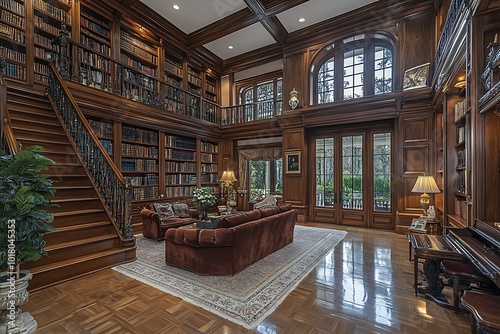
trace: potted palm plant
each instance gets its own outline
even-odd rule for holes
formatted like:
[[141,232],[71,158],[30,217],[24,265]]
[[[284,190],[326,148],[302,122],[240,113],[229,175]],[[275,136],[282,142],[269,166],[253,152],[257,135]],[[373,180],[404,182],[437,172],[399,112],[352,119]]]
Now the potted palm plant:
[[38,327],[32,316],[27,312],[22,313],[19,308],[28,300],[27,285],[32,276],[28,270],[20,270],[20,265],[26,262],[38,260],[41,256],[45,255],[43,235],[47,232],[55,230],[50,224],[53,220],[53,215],[43,209],[51,205],[51,199],[55,192],[50,179],[40,172],[46,169],[55,162],[39,153],[43,150],[41,146],[32,146],[13,155],[0,151],[0,295],[0,332],[32,333]]

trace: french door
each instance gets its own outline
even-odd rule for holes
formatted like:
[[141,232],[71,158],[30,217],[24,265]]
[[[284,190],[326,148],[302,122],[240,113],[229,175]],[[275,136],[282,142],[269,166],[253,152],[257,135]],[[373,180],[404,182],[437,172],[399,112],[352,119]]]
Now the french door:
[[394,228],[392,209],[392,180],[391,176],[392,168],[392,132],[385,130],[364,130],[360,129],[347,132],[336,132],[332,135],[328,134],[314,137],[315,171],[314,193],[315,203],[313,210],[314,221],[356,226],[390,229]]

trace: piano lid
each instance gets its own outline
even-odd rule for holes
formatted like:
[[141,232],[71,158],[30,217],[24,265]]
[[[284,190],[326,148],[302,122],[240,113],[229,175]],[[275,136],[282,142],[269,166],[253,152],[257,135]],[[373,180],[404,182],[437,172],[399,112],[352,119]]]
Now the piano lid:
[[500,256],[499,252],[500,248],[500,230],[477,219],[472,227],[459,229],[449,229],[445,238],[449,244],[455,248],[457,252],[464,254],[470,262],[474,264],[482,273],[492,279],[498,287],[500,284]]

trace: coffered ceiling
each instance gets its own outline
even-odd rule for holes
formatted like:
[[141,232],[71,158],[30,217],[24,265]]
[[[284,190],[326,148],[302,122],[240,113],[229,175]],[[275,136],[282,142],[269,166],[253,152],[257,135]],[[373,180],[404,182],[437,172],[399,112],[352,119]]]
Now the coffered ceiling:
[[[161,15],[187,35],[190,47],[196,47],[203,46],[223,60],[235,57],[253,50],[272,45],[284,45],[287,41],[289,34],[317,23],[362,7],[377,1],[369,0],[142,0],[142,2]],[[301,17],[306,20],[300,22]],[[177,5],[178,9],[173,8]]]

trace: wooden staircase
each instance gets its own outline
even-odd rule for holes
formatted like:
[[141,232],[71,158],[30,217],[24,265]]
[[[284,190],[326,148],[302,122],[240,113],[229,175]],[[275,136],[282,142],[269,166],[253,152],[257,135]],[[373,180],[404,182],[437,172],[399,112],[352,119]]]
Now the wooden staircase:
[[120,238],[101,202],[83,166],[73,148],[47,97],[41,92],[29,88],[9,86],[7,94],[7,107],[16,140],[25,148],[38,144],[44,148],[43,154],[57,163],[46,172],[54,182],[54,187],[58,189],[52,202],[59,206],[48,208],[54,215],[53,225],[57,231],[45,234],[47,256],[43,257],[38,261],[24,264],[21,268],[29,270],[34,274],[29,286],[31,291],[37,289],[135,259],[135,247],[122,248]]

